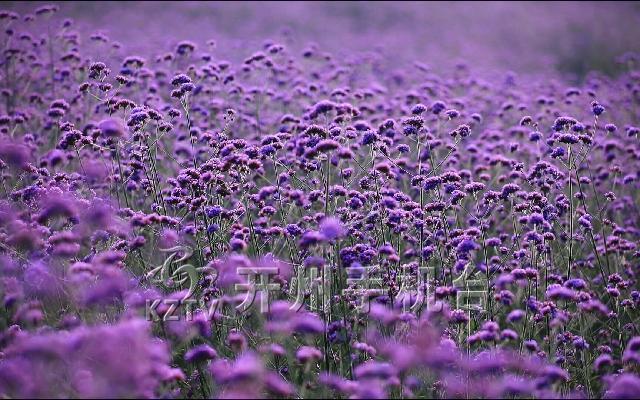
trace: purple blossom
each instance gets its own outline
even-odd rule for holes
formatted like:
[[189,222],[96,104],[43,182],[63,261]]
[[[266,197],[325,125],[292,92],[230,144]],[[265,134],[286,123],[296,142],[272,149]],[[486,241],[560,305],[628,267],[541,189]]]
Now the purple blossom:
[[[91,15],[75,6],[13,4],[0,12],[3,76],[0,82],[0,300],[0,397],[307,398],[412,398],[435,397],[476,398],[637,397],[640,342],[636,332],[640,299],[637,282],[640,236],[638,227],[640,58],[636,44],[638,11],[630,4],[430,4],[392,3],[376,5],[285,4],[275,13],[260,2],[244,8],[232,4],[130,5],[122,10],[96,4]],[[587,33],[599,58],[586,69],[584,49],[550,52],[556,41],[579,44]],[[563,16],[581,15],[581,30],[570,29]],[[494,46],[507,36],[525,47]],[[530,35],[519,26],[534,26],[546,35]],[[353,31],[365,22],[376,29]],[[131,34],[133,26],[147,34]]]

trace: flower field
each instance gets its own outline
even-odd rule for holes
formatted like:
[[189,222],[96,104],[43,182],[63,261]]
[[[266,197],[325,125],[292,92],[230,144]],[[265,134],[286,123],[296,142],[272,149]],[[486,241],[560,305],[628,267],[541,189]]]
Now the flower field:
[[[640,58],[637,3],[556,5],[487,3],[342,3],[190,3],[117,3],[41,5],[12,3],[0,16],[0,398],[15,398],[636,398],[640,397]],[[567,21],[580,15],[585,17],[576,27]]]

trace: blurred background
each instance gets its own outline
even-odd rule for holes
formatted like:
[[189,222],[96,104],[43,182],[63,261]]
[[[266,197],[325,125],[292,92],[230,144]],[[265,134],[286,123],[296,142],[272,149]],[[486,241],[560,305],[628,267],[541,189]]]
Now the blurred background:
[[[59,18],[72,17],[83,34],[102,32],[121,43],[127,51],[147,54],[172,49],[180,40],[189,40],[202,45],[212,38],[218,43],[217,56],[233,61],[244,58],[256,50],[268,39],[282,43],[296,50],[302,50],[311,42],[317,43],[318,49],[343,57],[359,52],[381,50],[390,63],[420,61],[437,70],[447,69],[463,61],[475,71],[509,70],[533,74],[558,72],[575,81],[580,81],[589,70],[597,70],[613,76],[621,68],[614,59],[627,51],[640,51],[640,2],[436,2],[219,2],[59,2]],[[3,7],[24,14],[47,2],[6,2]]]

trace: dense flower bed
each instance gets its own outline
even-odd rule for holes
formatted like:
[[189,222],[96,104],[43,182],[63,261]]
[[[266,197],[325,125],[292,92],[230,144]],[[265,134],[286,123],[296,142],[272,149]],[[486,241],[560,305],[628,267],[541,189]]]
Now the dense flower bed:
[[441,75],[420,62],[386,70],[371,53],[346,60],[310,46],[298,52],[277,41],[269,41],[240,62],[226,62],[210,41],[205,48],[185,40],[166,53],[156,48],[143,56],[128,55],[103,34],[84,37],[50,5],[28,14],[0,11],[2,82],[0,96],[0,396],[5,397],[395,397],[587,397],[632,398],[640,396],[639,268],[640,58],[630,52],[617,60],[623,72],[615,77],[592,73],[578,86],[557,78],[525,78],[512,73],[487,81],[463,64]]

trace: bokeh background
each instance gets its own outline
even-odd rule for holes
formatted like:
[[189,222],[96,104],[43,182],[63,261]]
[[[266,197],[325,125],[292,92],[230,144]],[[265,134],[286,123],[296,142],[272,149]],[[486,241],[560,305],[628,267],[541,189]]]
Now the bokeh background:
[[[145,53],[147,49],[172,48],[178,41],[188,39],[200,45],[213,38],[218,44],[218,56],[234,61],[249,54],[261,45],[260,40],[272,39],[301,50],[311,42],[316,42],[319,48],[345,58],[354,53],[381,50],[389,63],[421,61],[437,70],[449,68],[460,62],[466,63],[477,71],[513,70],[519,73],[561,73],[571,80],[580,81],[590,69],[614,75],[620,69],[614,59],[627,51],[640,51],[640,2],[454,2],[375,2],[161,2],[61,2],[59,15],[72,16],[83,34],[102,32],[123,44],[127,51]],[[24,14],[34,9],[34,3],[10,2],[4,6]]]

